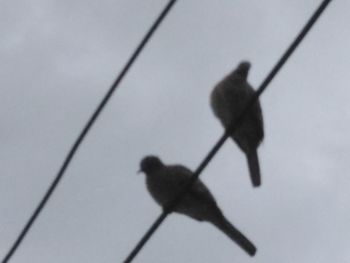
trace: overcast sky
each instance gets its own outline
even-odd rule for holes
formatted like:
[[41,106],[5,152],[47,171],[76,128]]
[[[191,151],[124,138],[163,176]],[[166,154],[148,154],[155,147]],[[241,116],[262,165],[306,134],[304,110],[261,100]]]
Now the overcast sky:
[[[12,263],[38,262],[43,263],[103,263],[122,262],[161,211],[145,188],[144,175],[136,174],[140,159],[147,154],[158,154],[166,163],[181,163],[194,170],[224,130],[209,108],[209,95],[214,85],[244,58],[252,62],[249,80],[254,87],[258,86],[319,4],[321,0],[248,0],[194,0],[178,2],[124,80],[88,136],[61,183],[13,258]],[[176,214],[169,216],[134,262],[193,262],[322,263],[350,261],[350,180],[349,176],[350,128],[349,87],[350,1],[339,0],[333,2],[261,98],[265,124],[265,139],[259,150],[263,180],[262,188],[252,190],[245,158],[236,145],[228,141],[201,176],[216,198],[228,219],[246,234],[259,247],[256,256],[252,259],[214,227]],[[64,157],[80,130],[155,17],[168,1],[162,0],[30,0],[0,0],[0,118],[1,122],[0,179],[0,256],[3,257],[53,179]]]

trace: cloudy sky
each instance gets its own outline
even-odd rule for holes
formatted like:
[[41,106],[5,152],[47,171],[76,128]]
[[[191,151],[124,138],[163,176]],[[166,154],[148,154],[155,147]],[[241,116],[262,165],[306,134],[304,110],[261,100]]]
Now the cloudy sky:
[[[194,0],[178,2],[118,89],[84,143],[54,195],[13,258],[12,263],[41,262],[60,263],[121,262],[161,211],[146,191],[143,175],[136,174],[140,159],[147,154],[157,154],[167,163],[181,163],[194,170],[224,130],[214,117],[209,106],[209,95],[214,85],[242,59],[249,59],[252,63],[249,81],[256,88],[321,1],[253,0]],[[228,141],[210,164],[201,177],[211,190],[227,217],[259,247],[256,257],[250,258],[224,235],[208,223],[199,223],[180,215],[170,215],[137,257],[134,262],[246,262],[269,263],[350,262],[350,193],[349,189],[350,115],[349,101],[350,33],[349,1],[339,0],[333,2],[261,98],[264,116],[266,139],[259,149],[264,185],[259,189],[252,189],[244,156],[232,141]],[[54,177],[64,157],[80,130],[155,17],[168,1],[162,0],[59,0],[0,0],[0,118],[1,122],[0,179],[0,256],[4,255]]]

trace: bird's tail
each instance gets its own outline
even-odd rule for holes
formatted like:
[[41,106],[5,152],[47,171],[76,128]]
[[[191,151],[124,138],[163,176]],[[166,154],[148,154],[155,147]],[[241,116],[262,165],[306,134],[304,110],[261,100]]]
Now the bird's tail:
[[256,148],[248,153],[247,154],[247,158],[249,169],[251,180],[254,187],[257,187],[261,185],[261,179],[259,162]]
[[251,256],[254,256],[257,250],[253,243],[250,241],[237,229],[222,215],[218,220],[216,220],[212,221],[213,224],[227,235],[230,239],[236,243]]

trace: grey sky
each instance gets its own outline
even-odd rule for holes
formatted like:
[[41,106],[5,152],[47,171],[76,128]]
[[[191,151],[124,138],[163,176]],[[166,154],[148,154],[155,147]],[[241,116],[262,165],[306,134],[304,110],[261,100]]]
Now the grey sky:
[[[177,3],[124,81],[94,127],[57,190],[11,262],[16,263],[33,262],[58,263],[121,262],[161,211],[146,191],[143,175],[137,175],[139,160],[148,153],[157,154],[167,163],[181,163],[194,169],[222,133],[222,127],[209,108],[209,95],[213,86],[243,58],[253,62],[249,79],[254,87],[258,86],[282,53],[320,2],[315,0],[224,1],[194,0]],[[251,259],[226,237],[209,224],[200,224],[184,216],[173,215],[168,218],[134,262],[252,262],[265,263],[278,262],[321,263],[350,261],[349,242],[350,227],[349,154],[350,117],[348,80],[350,35],[349,1],[340,0],[332,2],[324,15],[276,78],[261,99],[264,114],[266,138],[259,151],[263,183],[260,189],[252,189],[244,156],[232,142],[228,141],[201,177],[212,191],[227,217],[258,246],[256,258]],[[4,255],[56,173],[69,147],[139,40],[167,1],[153,0],[103,0],[99,1],[65,0],[1,0],[0,5],[0,109],[2,149],[0,153],[0,256]]]

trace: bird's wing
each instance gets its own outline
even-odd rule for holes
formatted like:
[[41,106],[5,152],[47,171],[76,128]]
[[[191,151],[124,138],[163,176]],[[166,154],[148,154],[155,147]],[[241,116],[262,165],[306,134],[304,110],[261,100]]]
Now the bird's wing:
[[[191,188],[188,192],[189,195],[194,198],[204,201],[216,204],[215,198],[213,196],[209,190],[205,185],[200,179],[197,179],[193,184]],[[184,186],[190,179],[193,175],[193,172],[187,168],[183,166],[179,165],[180,166],[176,166],[177,174],[176,173],[177,178],[181,178],[181,182],[182,182]]]
[[[264,137],[263,118],[261,106],[259,100],[257,100],[257,101],[252,108],[251,112],[250,117],[254,122],[256,125],[256,131],[259,135],[258,137],[262,138]],[[247,87],[245,90],[249,93],[249,96],[253,96],[255,93],[256,92],[248,82],[246,83]]]
[[[213,196],[210,192],[209,190],[200,179],[197,179],[193,184],[191,188],[188,192],[188,194],[195,198],[200,198],[198,199],[209,201],[207,202],[212,202],[216,203],[216,202]],[[174,165],[171,170],[174,171],[174,180],[176,177],[176,182],[177,186],[182,187],[188,182],[193,175],[193,172],[187,168],[181,165]]]
[[176,185],[180,185],[178,186],[185,184],[191,178],[193,174],[191,170],[190,170],[184,166],[180,165],[170,165],[172,166],[168,166],[168,171],[167,171],[169,178],[172,178],[176,184]]
[[260,102],[258,100],[257,102],[254,106],[254,110],[255,114],[252,115],[252,116],[257,124],[259,124],[255,127],[259,130],[256,131],[259,133],[259,137],[262,138],[264,137],[263,118]]
[[209,190],[201,181],[197,180],[193,185],[193,186],[190,192],[194,197],[197,197],[202,200],[206,200],[206,202],[214,203],[216,206],[216,202],[215,199]]

